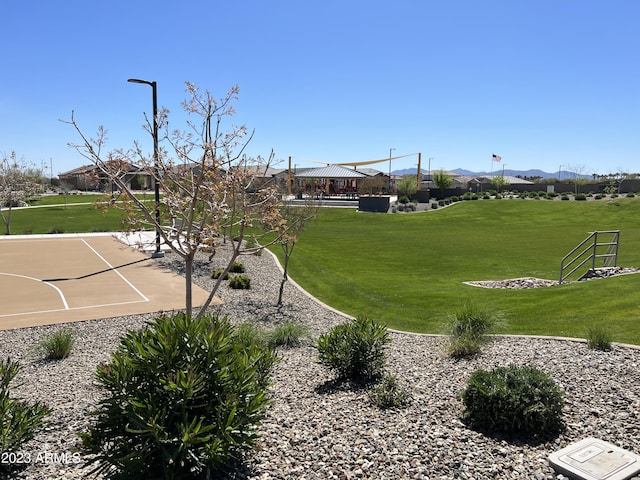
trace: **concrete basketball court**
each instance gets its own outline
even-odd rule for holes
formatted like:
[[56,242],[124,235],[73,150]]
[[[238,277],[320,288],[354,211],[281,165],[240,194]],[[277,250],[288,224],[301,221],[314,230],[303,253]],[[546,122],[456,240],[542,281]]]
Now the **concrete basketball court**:
[[[185,278],[160,266],[148,254],[124,244],[111,235],[87,235],[65,236],[46,236],[0,237],[0,330],[155,312],[168,312],[185,308]],[[194,284],[193,289],[193,306],[203,305],[209,293]]]

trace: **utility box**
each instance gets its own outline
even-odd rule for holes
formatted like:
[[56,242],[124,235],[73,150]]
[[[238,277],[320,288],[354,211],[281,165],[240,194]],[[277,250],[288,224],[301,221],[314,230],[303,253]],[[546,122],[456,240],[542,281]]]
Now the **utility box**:
[[620,448],[610,443],[594,438],[587,438],[576,443],[570,445],[550,455],[549,460],[552,467],[557,471],[572,478],[588,480],[625,480],[640,472],[640,456]]

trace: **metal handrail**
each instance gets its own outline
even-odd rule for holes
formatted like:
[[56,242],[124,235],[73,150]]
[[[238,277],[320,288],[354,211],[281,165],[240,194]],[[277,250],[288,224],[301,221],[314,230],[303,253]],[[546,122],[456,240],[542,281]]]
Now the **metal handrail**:
[[[617,261],[620,230],[612,230],[608,231],[597,231],[593,232],[577,246],[561,259],[559,284],[565,280],[588,262],[591,261],[591,269],[595,271],[597,259],[603,259],[603,266],[615,266]],[[598,241],[598,235],[613,235],[611,241],[603,242]],[[605,254],[598,253],[598,247],[608,246]],[[574,254],[579,250],[588,244],[589,246],[574,256]],[[567,273],[567,270],[579,261],[580,262]],[[570,257],[572,259],[567,262]]]

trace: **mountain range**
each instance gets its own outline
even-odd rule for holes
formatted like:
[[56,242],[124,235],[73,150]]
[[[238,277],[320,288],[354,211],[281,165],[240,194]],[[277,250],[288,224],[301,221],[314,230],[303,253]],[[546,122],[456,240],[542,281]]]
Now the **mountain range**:
[[[552,178],[559,178],[559,172],[561,180],[576,178],[576,173],[569,171],[564,171],[550,173],[537,169],[526,170],[526,171],[506,169],[503,171],[502,169],[491,172],[475,172],[458,168],[449,172],[467,176],[484,176],[501,175],[525,178],[539,177],[543,179]],[[417,168],[406,169],[397,170],[391,171],[392,175],[402,176],[407,175],[417,175]],[[578,175],[579,178],[584,178],[589,179],[593,177],[590,175]],[[428,170],[421,169],[423,174],[428,174]]]

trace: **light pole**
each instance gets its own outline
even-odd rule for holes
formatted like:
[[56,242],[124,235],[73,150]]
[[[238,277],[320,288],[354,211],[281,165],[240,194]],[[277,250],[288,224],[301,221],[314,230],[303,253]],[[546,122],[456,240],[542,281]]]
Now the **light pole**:
[[396,148],[390,148],[389,159],[389,192],[390,196],[392,192],[392,188],[391,169],[392,151],[396,150],[394,149]]
[[159,178],[159,170],[158,133],[157,110],[157,83],[154,81],[149,81],[131,78],[133,79],[128,79],[128,82],[150,85],[152,89],[153,113],[153,119],[154,167],[155,204],[156,235],[155,244],[156,249],[151,258],[159,258],[164,256],[164,254],[161,250],[160,245],[161,238],[160,227],[160,201]]

